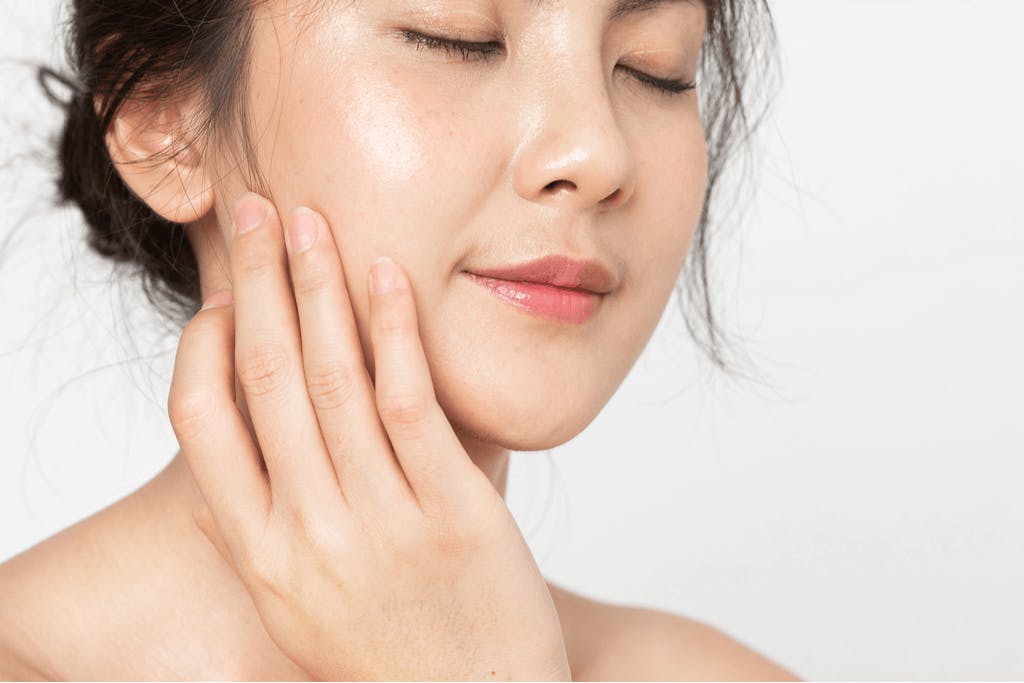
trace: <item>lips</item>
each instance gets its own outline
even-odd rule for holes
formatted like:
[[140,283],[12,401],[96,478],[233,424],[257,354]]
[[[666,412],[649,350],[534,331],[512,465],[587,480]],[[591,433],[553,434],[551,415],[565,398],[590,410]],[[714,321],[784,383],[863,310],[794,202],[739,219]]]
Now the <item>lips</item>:
[[605,294],[611,292],[616,284],[616,277],[609,268],[598,260],[579,260],[556,254],[521,264],[485,269],[475,269],[471,272],[482,277],[514,282],[533,283],[574,290],[581,290],[596,294]]
[[542,317],[569,324],[582,324],[593,316],[604,294],[611,292],[616,286],[615,277],[611,270],[598,261],[581,261],[558,255],[554,255],[520,265],[471,271],[466,273],[472,281],[487,288],[493,295],[511,305]]

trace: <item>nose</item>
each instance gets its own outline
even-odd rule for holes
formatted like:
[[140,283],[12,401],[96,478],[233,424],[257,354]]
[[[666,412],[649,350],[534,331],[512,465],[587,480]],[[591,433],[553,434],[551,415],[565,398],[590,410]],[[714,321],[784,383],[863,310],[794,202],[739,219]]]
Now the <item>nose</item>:
[[514,161],[513,180],[517,193],[525,199],[548,205],[584,210],[593,207],[605,211],[620,206],[629,200],[635,186],[635,161],[610,101],[604,79],[597,68],[585,76],[578,69],[556,74],[548,70],[546,82],[535,87],[532,105],[522,108],[528,118],[525,135]]

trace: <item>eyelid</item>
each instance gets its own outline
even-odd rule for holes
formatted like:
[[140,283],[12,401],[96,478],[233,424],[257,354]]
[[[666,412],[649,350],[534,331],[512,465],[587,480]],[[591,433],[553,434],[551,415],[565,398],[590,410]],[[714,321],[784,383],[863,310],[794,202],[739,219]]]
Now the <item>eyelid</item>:
[[[422,46],[430,49],[443,50],[450,55],[455,50],[461,54],[463,61],[489,61],[493,54],[504,48],[503,44],[495,40],[484,42],[474,42],[443,36],[433,35],[410,29],[404,29],[399,33],[407,42],[415,44],[418,50]],[[616,66],[632,73],[635,81],[644,87],[654,90],[667,97],[677,96],[696,88],[696,82],[682,79],[661,78],[626,65]]]
[[684,55],[687,53],[683,50],[668,48],[662,48],[660,49],[644,49],[631,51],[631,54],[638,55],[656,54],[663,53],[668,53],[672,55]]
[[[657,72],[681,73],[686,71],[686,68],[674,69],[671,65],[680,63],[678,57],[686,54],[684,51],[670,48],[658,49],[636,50],[630,51],[627,57],[632,58],[655,54],[667,54],[675,57],[675,59],[668,60],[664,59],[656,59],[650,60],[642,59],[629,61],[639,61],[639,64],[634,63],[632,68],[637,68],[642,70],[647,69],[653,70]],[[670,77],[666,77],[665,80],[675,80]]]
[[470,21],[466,22],[473,26],[476,20],[481,20],[490,25],[496,33],[501,33],[501,28],[495,20],[483,14],[469,10],[463,10],[445,14],[444,18],[439,18],[433,11],[424,11],[414,12],[409,16],[414,20],[410,23],[421,26],[428,30],[440,32],[447,34],[459,31],[452,29],[453,24],[461,23],[463,17]]

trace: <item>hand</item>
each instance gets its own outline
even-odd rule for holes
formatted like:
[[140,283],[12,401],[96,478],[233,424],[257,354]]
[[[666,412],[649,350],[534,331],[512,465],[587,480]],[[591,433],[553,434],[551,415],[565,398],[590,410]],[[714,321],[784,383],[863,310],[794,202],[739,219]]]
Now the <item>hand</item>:
[[[372,383],[362,353],[338,251],[325,219],[305,208],[290,214],[288,250],[274,205],[251,193],[237,203],[235,225],[254,228],[231,238],[232,296],[215,295],[182,331],[167,405],[172,426],[208,508],[195,519],[247,587],[268,633],[284,653],[315,678],[328,679],[497,679],[570,680],[562,631],[549,590],[505,501],[464,450],[436,399],[422,345],[409,281],[400,269],[393,270],[394,290],[370,296],[370,323],[375,377]],[[235,398],[235,368],[254,437]],[[299,254],[300,232],[316,237],[312,245]]]

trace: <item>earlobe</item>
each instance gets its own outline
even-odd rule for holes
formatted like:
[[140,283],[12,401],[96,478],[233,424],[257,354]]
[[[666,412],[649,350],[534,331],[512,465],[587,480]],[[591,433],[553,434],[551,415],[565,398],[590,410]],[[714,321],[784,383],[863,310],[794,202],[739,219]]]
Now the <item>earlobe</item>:
[[214,203],[212,176],[189,131],[188,108],[160,101],[148,102],[126,101],[120,108],[107,133],[105,142],[114,166],[128,187],[159,215],[168,221],[181,224],[195,222],[212,210]]

